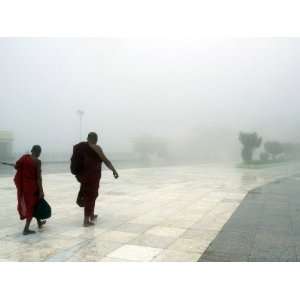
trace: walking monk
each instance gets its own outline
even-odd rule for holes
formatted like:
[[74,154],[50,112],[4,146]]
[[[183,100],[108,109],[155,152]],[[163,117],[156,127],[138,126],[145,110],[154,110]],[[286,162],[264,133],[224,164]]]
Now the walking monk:
[[[18,160],[14,166],[17,171],[14,180],[17,190],[18,205],[17,207],[21,220],[25,219],[26,221],[23,233],[25,235],[32,234],[36,232],[31,230],[30,231],[29,227],[34,214],[34,211],[39,200],[43,198],[44,194],[42,185],[41,166],[41,161],[38,159],[41,153],[41,148],[38,144],[32,147],[31,154],[24,155]],[[38,227],[41,228],[46,222],[37,219]]]
[[115,178],[120,177],[112,164],[105,155],[99,145],[97,145],[98,137],[96,133],[90,132],[88,135],[87,142],[82,142],[74,146],[71,161],[71,171],[80,183],[80,190],[77,199],[77,204],[82,207],[84,207],[84,216],[83,227],[93,226],[98,216],[94,214],[95,202],[98,196],[98,193],[101,176],[102,162],[112,171]]

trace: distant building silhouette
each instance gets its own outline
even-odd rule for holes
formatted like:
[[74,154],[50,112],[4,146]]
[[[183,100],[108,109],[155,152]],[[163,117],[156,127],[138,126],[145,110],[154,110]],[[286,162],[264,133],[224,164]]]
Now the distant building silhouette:
[[11,159],[13,155],[12,150],[13,152],[13,136],[12,132],[8,131],[1,131],[0,129],[0,160],[9,160]]

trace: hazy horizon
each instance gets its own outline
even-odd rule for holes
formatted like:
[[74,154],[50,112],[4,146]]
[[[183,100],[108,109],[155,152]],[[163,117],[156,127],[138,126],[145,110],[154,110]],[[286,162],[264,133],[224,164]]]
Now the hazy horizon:
[[232,39],[217,39],[194,41],[157,40],[153,39],[49,38],[0,38],[0,79],[2,83],[0,95],[1,108],[0,113],[0,130],[8,130],[13,132],[15,138],[14,151],[19,152],[28,150],[32,144],[41,144],[46,152],[69,152],[73,144],[79,141],[79,119],[76,113],[78,109],[84,110],[83,125],[83,138],[90,131],[96,131],[99,135],[101,144],[107,152],[132,152],[132,141],[139,136],[147,135],[164,138],[171,143],[174,151],[188,153],[192,151],[189,142],[195,138],[205,151],[210,152],[223,146],[223,151],[232,152],[239,151],[237,136],[238,131],[257,131],[265,140],[274,139],[281,141],[300,141],[300,134],[298,134],[300,105],[297,96],[297,80],[300,74],[298,63],[300,56],[300,43],[298,38]]

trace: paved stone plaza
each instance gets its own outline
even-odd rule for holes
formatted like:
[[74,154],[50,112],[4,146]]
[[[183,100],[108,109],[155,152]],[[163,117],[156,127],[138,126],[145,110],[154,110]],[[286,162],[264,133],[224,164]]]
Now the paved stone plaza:
[[300,191],[300,174],[277,180],[249,192],[246,197],[201,257],[199,261],[272,261],[277,262],[294,261],[300,261],[300,203],[299,199]]
[[32,228],[38,231],[35,235],[25,236],[21,234],[24,224],[18,218],[16,210],[16,191],[11,177],[0,177],[0,199],[2,208],[0,212],[0,261],[149,261],[197,261],[220,233],[224,225],[238,209],[248,191],[276,180],[296,174],[300,170],[300,166],[287,164],[261,169],[247,169],[237,168],[233,165],[222,165],[204,164],[198,166],[127,169],[121,170],[119,179],[115,180],[110,172],[104,171],[102,176],[100,196],[96,204],[96,211],[100,218],[95,227],[89,228],[82,227],[82,210],[75,203],[78,186],[72,174],[43,174],[45,198],[52,205],[53,215],[43,230],[39,231],[34,222]]

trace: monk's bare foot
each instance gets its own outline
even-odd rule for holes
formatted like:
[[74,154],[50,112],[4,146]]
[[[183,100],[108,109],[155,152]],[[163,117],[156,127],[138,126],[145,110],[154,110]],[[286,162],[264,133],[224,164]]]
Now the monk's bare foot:
[[38,227],[40,230],[43,226],[44,225],[46,224],[46,220],[40,221],[42,220],[38,221]]
[[92,222],[97,220],[98,216],[99,215],[94,215],[90,218]]
[[88,227],[96,225],[92,222],[88,221],[89,222],[84,222],[83,225],[84,227]]
[[32,230],[26,229],[28,230],[24,230],[23,233],[23,235],[35,234],[36,232]]

